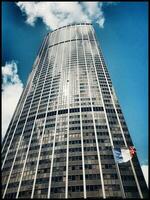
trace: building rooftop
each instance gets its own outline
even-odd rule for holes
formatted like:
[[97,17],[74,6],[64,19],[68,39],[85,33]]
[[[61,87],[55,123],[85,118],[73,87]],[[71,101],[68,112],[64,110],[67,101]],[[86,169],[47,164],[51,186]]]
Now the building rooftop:
[[71,23],[73,24],[66,25],[58,28],[54,30],[47,33],[48,34],[49,34],[56,31],[65,27],[79,25],[92,25],[92,23]]

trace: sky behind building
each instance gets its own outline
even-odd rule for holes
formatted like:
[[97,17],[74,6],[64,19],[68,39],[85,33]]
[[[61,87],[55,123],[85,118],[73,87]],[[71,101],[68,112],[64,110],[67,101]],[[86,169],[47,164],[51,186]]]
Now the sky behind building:
[[47,4],[24,3],[2,2],[2,62],[3,88],[2,96],[3,104],[2,108],[3,126],[3,134],[5,132],[10,119],[13,113],[14,108],[26,81],[42,41],[46,33],[66,23],[78,22],[80,20],[84,20],[92,22],[97,34],[97,38],[101,45],[102,51],[113,83],[130,132],[131,136],[136,147],[139,159],[142,165],[148,165],[148,3],[144,2],[102,3],[98,3],[94,2],[93,4],[87,3],[70,2],[70,4],[65,3],[61,4],[59,2]]

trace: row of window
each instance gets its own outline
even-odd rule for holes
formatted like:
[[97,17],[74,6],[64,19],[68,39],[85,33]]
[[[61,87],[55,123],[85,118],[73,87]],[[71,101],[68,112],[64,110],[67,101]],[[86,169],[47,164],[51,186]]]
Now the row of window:
[[[71,108],[69,111],[70,113],[79,112],[80,112],[80,109],[78,108]],[[84,112],[91,111],[91,107],[85,107],[81,108],[81,111]],[[65,110],[60,110],[59,109],[58,114],[64,114],[68,113],[68,110],[69,109],[63,109]],[[103,111],[103,107],[93,107],[93,111]],[[48,111],[47,116],[51,116],[56,115],[56,111],[51,111],[53,112],[49,112]],[[37,119],[42,118],[46,117],[45,116],[45,113],[41,113],[43,114],[39,114],[37,115]],[[29,120],[33,121],[32,120],[36,117],[32,117],[27,120]],[[26,120],[21,120],[23,121],[19,122],[21,124]]]

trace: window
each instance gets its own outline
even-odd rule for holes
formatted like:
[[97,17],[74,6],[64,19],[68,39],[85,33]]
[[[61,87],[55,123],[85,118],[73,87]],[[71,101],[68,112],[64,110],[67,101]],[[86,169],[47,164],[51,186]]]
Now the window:
[[40,159],[39,164],[45,164],[50,163],[50,160],[48,159],[44,159],[46,160],[41,160]]
[[80,112],[80,109],[78,108],[72,108],[71,110],[70,108],[70,113],[75,112]]
[[84,112],[91,111],[91,107],[85,107],[81,108],[81,111]]
[[40,113],[37,117],[37,119],[42,118],[46,117],[45,116],[45,113],[41,114]]
[[73,141],[69,141],[69,144],[81,144],[81,140],[75,140]]
[[24,180],[23,182],[22,180],[21,186],[33,185],[31,184],[33,184],[33,180]]
[[82,160],[82,156],[72,156],[74,157],[69,157],[69,161],[73,161]]
[[85,156],[85,160],[97,160],[98,159],[97,155],[87,155],[89,156]]
[[16,198],[16,194],[18,193],[14,192],[16,193],[9,193],[5,195],[6,200],[7,198],[14,199]]
[[64,193],[65,191],[65,187],[58,187],[54,188],[51,188],[51,193]]
[[81,147],[79,148],[69,148],[69,152],[81,152]]
[[38,178],[40,179],[36,179],[36,184],[41,184],[48,183],[49,182],[49,178]]
[[83,186],[82,185],[80,186],[72,186],[68,187],[68,191],[71,192],[83,192]]
[[90,164],[85,164],[85,169],[92,169],[92,165]]
[[56,111],[52,111],[52,112],[47,113],[47,116],[51,116],[56,115]]
[[58,114],[63,114],[68,113],[68,109],[63,109],[65,110],[60,110],[59,109]]
[[93,180],[100,179],[100,174],[86,174],[85,176],[87,180]]
[[115,113],[115,109],[106,109],[106,112],[109,113]]
[[93,107],[93,110],[96,111],[103,111],[103,107]]
[[86,190],[89,191],[99,191],[97,190],[101,189],[101,185],[86,185]]
[[57,182],[63,181],[63,176],[55,176],[57,177],[52,177],[52,181]]
[[[8,188],[11,188],[18,187],[19,183],[20,182],[11,182],[13,183],[9,183]],[[6,186],[6,185],[5,184],[5,186]]]

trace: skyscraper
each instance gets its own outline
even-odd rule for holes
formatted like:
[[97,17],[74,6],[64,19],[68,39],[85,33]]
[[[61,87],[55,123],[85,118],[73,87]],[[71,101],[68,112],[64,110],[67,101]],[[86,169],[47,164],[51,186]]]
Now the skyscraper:
[[2,186],[3,198],[80,198],[97,197],[106,198],[110,197],[121,198],[143,198],[148,196],[148,190],[141,169],[138,159],[136,154],[131,161],[119,164],[114,160],[113,148],[128,147],[133,145],[131,138],[118,101],[107,69],[100,49],[96,40],[94,30],[91,24],[87,23],[82,23],[61,27],[47,34],[39,51],[28,79],[27,84],[22,94],[3,141],[2,152]]

